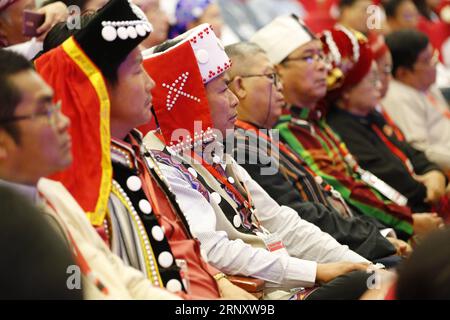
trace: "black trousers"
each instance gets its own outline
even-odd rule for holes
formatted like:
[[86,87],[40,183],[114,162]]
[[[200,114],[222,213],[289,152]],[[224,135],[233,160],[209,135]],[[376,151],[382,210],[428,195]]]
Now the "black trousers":
[[364,271],[355,271],[336,278],[328,283],[321,286],[312,292],[305,300],[356,300],[360,298],[368,289],[368,283],[369,277],[374,273],[368,273]]

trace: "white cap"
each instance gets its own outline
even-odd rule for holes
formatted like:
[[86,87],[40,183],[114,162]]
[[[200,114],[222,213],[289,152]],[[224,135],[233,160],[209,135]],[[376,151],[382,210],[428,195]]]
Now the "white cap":
[[251,37],[250,41],[256,44],[265,50],[270,60],[274,64],[278,64],[294,51],[303,45],[314,39],[314,35],[309,31],[302,21],[298,19],[295,15],[285,15],[276,18],[270,23],[258,31]]
[[[167,50],[168,51],[189,41],[197,61],[198,67],[202,76],[203,83],[207,83],[224,73],[228,69],[231,67],[231,61],[225,51],[224,46],[219,38],[215,34],[210,24],[202,24],[190,30],[174,39],[175,40],[182,40],[177,45]],[[155,48],[151,48],[143,52],[144,59],[150,58]]]

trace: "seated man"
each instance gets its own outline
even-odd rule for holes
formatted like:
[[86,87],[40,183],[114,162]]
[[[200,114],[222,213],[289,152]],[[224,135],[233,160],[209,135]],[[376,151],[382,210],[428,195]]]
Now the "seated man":
[[[302,218],[316,225],[323,231],[328,233],[341,243],[347,245],[354,251],[371,260],[381,258],[395,253],[394,248],[382,235],[377,227],[377,220],[369,217],[361,216],[356,216],[340,197],[334,198],[335,192],[326,191],[317,183],[313,174],[304,167],[300,158],[288,150],[287,146],[270,137],[267,131],[273,127],[279,116],[284,103],[281,81],[279,82],[275,71],[264,51],[256,45],[251,43],[239,43],[226,47],[226,51],[234,62],[228,73],[231,80],[230,88],[239,99],[237,129],[235,133],[236,142],[232,151],[235,158],[272,198],[276,200],[279,204],[288,206],[296,210]],[[398,254],[407,254],[408,245],[400,240],[391,237],[387,238],[396,245]],[[349,212],[343,211],[342,215],[333,207],[347,208]],[[339,207],[334,204],[339,203]]]
[[0,197],[1,201],[0,212],[0,249],[2,253],[2,259],[5,263],[0,264],[0,299],[5,300],[19,299],[24,300],[35,300],[50,299],[54,300],[83,299],[83,290],[71,290],[67,284],[70,268],[76,265],[74,258],[68,245],[60,236],[60,230],[54,228],[51,222],[43,212],[30,203],[26,198],[0,185]]
[[32,65],[22,56],[0,49],[0,80],[2,84],[0,116],[0,177],[6,185],[23,193],[31,200],[44,207],[73,252],[75,260],[83,277],[84,298],[89,299],[114,299],[147,298],[160,299],[177,297],[157,288],[153,288],[150,282],[145,279],[142,273],[125,266],[117,256],[113,255],[90,224],[84,212],[70,194],[60,183],[42,178],[66,168],[72,161],[68,118],[61,113],[59,106],[52,103],[53,91],[34,70]]
[[[175,298],[177,297],[153,286],[139,271],[125,266],[121,260],[111,252],[92,227],[86,216],[87,211],[91,218],[102,212],[101,200],[97,201],[102,196],[103,187],[101,180],[106,176],[98,169],[101,162],[107,170],[108,163],[97,157],[98,152],[89,154],[89,161],[83,162],[84,147],[98,148],[101,135],[109,135],[109,124],[104,121],[109,112],[109,102],[102,75],[84,52],[88,52],[93,59],[92,50],[94,45],[85,34],[81,32],[68,40],[60,47],[42,56],[36,63],[38,69],[58,90],[55,95],[63,100],[65,112],[80,114],[78,121],[73,121],[71,129],[73,148],[69,134],[69,121],[60,111],[59,104],[53,104],[53,90],[36,74],[31,65],[22,57],[3,51],[1,61],[2,85],[1,144],[1,178],[13,184],[30,185],[29,196],[41,203],[57,222],[64,236],[70,245],[85,281],[84,288],[86,298],[114,298],[119,299]],[[101,12],[107,17],[122,17],[122,21],[129,19],[143,27],[148,27],[133,41],[125,42],[114,51],[108,51],[109,57],[107,61],[124,59],[150,31],[150,26],[147,21],[140,19],[126,0],[114,0]],[[79,187],[72,185],[73,195],[83,201],[78,204],[67,190],[60,183],[40,178],[51,174],[58,179],[66,175],[78,177]],[[101,52],[102,42],[96,42],[95,52]],[[80,207],[81,204],[92,211]]]
[[[434,85],[436,78],[436,65],[438,61],[437,53],[433,49],[426,35],[414,30],[404,30],[392,33],[386,37],[386,42],[392,54],[393,60],[392,74],[394,78],[386,96],[383,101],[383,106],[403,132],[407,141],[416,149],[424,152],[428,159],[436,163],[446,172],[450,172],[450,111],[445,99],[440,92]],[[445,189],[441,189],[439,193],[444,194]]]
[[[328,123],[335,131],[358,161],[358,164],[391,186],[407,199],[407,204],[414,212],[435,211],[446,217],[450,207],[441,206],[449,200],[439,192],[445,188],[445,176],[436,164],[429,161],[423,152],[416,150],[406,142],[398,140],[394,134],[394,130],[388,126],[384,118],[375,109],[380,100],[382,85],[379,74],[383,71],[378,69],[372,51],[368,46],[360,50],[359,62],[346,70],[347,74],[354,73],[360,74],[361,80],[357,83],[344,80],[341,90],[335,94],[335,99],[330,103],[326,119]],[[341,54],[348,49],[343,41],[335,41],[336,46]],[[424,184],[418,180],[423,178]]]
[[[393,197],[388,198],[389,192],[375,184],[364,175],[356,171],[352,158],[341,141],[323,119],[324,114],[320,109],[320,104],[327,92],[327,86],[331,88],[339,84],[342,78],[342,72],[336,69],[330,71],[326,62],[322,44],[320,40],[313,36],[296,17],[286,16],[277,19],[259,31],[251,40],[256,43],[265,50],[283,80],[283,92],[286,100],[290,106],[290,116],[277,126],[280,131],[281,139],[301,158],[308,164],[309,168],[331,185],[341,194],[348,204],[363,214],[377,219],[387,227],[392,227],[396,232],[399,238],[406,240],[411,237],[415,227],[418,232],[418,224],[423,225],[434,218],[430,215],[413,215],[410,209]],[[350,31],[339,25],[335,30],[336,36],[352,45],[342,60],[351,63],[353,58],[358,55],[359,45],[357,37]],[[324,36],[327,40],[333,35],[329,32],[325,32]]]
[[402,29],[417,29],[419,21],[420,15],[413,1],[411,0],[387,0],[382,2],[383,7],[384,7],[387,19],[387,25],[390,32],[396,31]]
[[[233,132],[238,100],[228,88],[229,78],[224,73],[231,63],[222,46],[209,25],[201,25],[181,37],[163,44],[152,51],[148,58],[144,52],[144,65],[149,73],[154,76],[156,83],[154,90],[154,108],[161,132],[148,134],[144,140],[154,154],[178,201],[193,234],[201,243],[203,253],[212,265],[230,274],[243,274],[266,280],[266,298],[285,298],[302,296],[302,292],[293,288],[312,286],[316,283],[329,283],[313,292],[308,298],[331,297],[345,299],[357,299],[366,289],[367,272],[349,272],[357,270],[366,270],[368,261],[335,241],[332,237],[300,218],[294,210],[280,206],[249,176],[247,172],[228,156],[221,157],[223,144],[227,128]],[[182,58],[185,63],[179,64],[172,63]]]
[[[133,128],[151,121],[151,90],[155,84],[142,67],[142,55],[135,47],[118,66],[116,72],[110,72],[115,66],[103,64],[108,70],[104,69],[105,79],[110,99],[111,111],[110,121],[112,141],[111,146],[111,157],[113,165],[113,179],[112,190],[108,204],[108,212],[100,223],[112,251],[122,258],[126,264],[142,271],[155,286],[163,286],[172,292],[184,291],[192,297],[206,299],[216,299],[220,297],[231,299],[249,299],[254,297],[234,286],[218,271],[203,261],[200,252],[199,243],[193,238],[185,221],[178,218],[183,216],[173,194],[162,176],[155,160],[142,143],[142,134]],[[112,19],[102,12],[92,15],[84,15],[81,21],[81,27],[90,43],[102,44],[105,40],[101,37],[102,21]],[[75,30],[69,30],[65,24],[56,25],[45,40],[46,47],[50,50],[66,40]],[[102,52],[93,52],[92,59],[97,62]],[[72,121],[77,121],[77,116],[71,112]],[[163,230],[175,230],[164,235]]]

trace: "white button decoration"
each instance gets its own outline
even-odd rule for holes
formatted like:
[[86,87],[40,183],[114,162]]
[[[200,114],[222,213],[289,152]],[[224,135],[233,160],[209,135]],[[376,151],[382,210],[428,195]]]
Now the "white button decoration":
[[163,240],[164,238],[164,233],[162,228],[158,226],[154,226],[151,231],[152,236],[155,240],[159,242]]
[[127,29],[128,36],[132,39],[136,39],[137,37],[137,32],[135,28],[136,27],[130,26],[128,26]]
[[135,192],[139,191],[142,187],[142,183],[139,177],[135,176],[132,176],[127,179],[127,185],[128,189],[134,192]]
[[200,49],[201,50],[197,50],[195,53],[197,60],[200,64],[207,64],[209,61],[209,52],[204,49]]
[[142,26],[144,26],[145,31],[149,33],[153,31],[153,29],[150,23],[146,23]]
[[111,26],[106,26],[102,28],[102,30],[101,34],[104,40],[110,42],[114,41],[117,37],[117,32],[115,28]]
[[171,292],[174,293],[178,292],[182,290],[182,284],[176,279],[172,279],[167,282],[166,289]]
[[232,177],[228,177],[228,181],[230,184],[234,184],[235,182],[234,178]]
[[162,267],[166,268],[170,267],[173,263],[173,258],[172,254],[166,251],[165,251],[161,253],[158,258],[158,262]]
[[150,202],[145,199],[143,199],[139,201],[139,207],[140,209],[143,213],[148,215],[149,214],[152,212],[152,208]]
[[123,27],[119,27],[117,31],[117,34],[120,39],[124,40],[128,39],[128,35],[127,28],[126,28],[122,26]]
[[239,228],[241,226],[242,222],[241,217],[239,215],[235,215],[233,219],[233,223],[236,228]]
[[145,37],[146,33],[147,33],[145,29],[144,25],[140,24],[135,27],[136,29],[137,34],[141,37]]
[[218,192],[214,192],[210,194],[212,201],[214,201],[214,203],[219,204],[220,204],[221,200],[221,198],[220,194],[216,193]]
[[190,167],[191,168],[188,168],[189,173],[195,178],[199,177],[198,176],[198,174],[194,168]]

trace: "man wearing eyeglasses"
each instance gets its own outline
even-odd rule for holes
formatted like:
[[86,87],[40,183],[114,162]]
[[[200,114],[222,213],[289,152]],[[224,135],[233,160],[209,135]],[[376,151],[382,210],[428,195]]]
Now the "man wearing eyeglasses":
[[352,249],[366,258],[372,260],[392,255],[396,251],[392,243],[398,247],[402,244],[391,238],[385,239],[380,232],[375,219],[353,216],[352,211],[338,194],[327,185],[320,185],[301,159],[290,152],[286,145],[279,142],[275,131],[269,132],[278,120],[285,102],[283,96],[281,83],[274,72],[274,68],[264,51],[256,45],[251,43],[240,43],[226,47],[227,53],[234,62],[232,68],[228,72],[231,79],[230,87],[239,99],[237,129],[235,133],[236,142],[232,151],[235,158],[264,189],[274,199],[281,205],[285,205],[294,209],[304,219],[314,224],[331,235],[339,242],[347,245]]
[[[25,61],[16,58],[11,54],[11,65],[2,65],[1,76],[1,93],[2,101],[0,111],[0,131],[0,176],[4,179],[27,185],[34,184],[43,176],[47,176],[68,166],[72,162],[71,147],[71,141],[68,131],[70,122],[60,111],[60,105],[52,103],[53,91]],[[8,52],[1,52],[4,59],[8,56]]]
[[[322,118],[324,114],[321,102],[325,97],[328,89],[338,86],[342,79],[342,75],[359,57],[358,48],[361,34],[356,34],[341,25],[323,34],[323,44],[307,31],[299,32],[299,25],[306,29],[303,24],[294,18],[288,21],[276,20],[258,32],[251,40],[256,43],[266,51],[272,63],[276,65],[277,70],[283,81],[283,92],[286,100],[290,106],[290,115],[281,118],[282,122],[277,127],[280,131],[281,140],[287,144],[293,152],[307,163],[309,168],[338,191],[349,205],[359,213],[376,219],[386,227],[393,228],[402,239],[408,239],[413,233],[414,228],[410,208],[395,203],[379,194],[379,191],[362,179],[347,162],[348,158],[338,137]],[[319,59],[324,53],[322,46],[329,42],[327,55],[336,56],[342,60],[343,70],[329,69],[329,62],[324,59]],[[336,45],[332,45],[333,34],[349,45],[344,54],[338,52]]]

